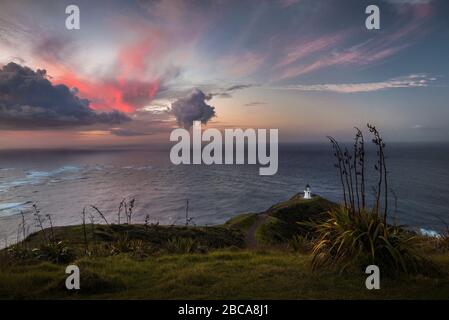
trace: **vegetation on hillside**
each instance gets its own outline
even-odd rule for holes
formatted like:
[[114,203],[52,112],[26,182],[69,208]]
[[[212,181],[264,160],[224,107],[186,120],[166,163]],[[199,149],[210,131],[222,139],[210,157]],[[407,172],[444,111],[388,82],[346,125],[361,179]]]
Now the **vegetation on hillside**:
[[385,152],[385,144],[376,127],[368,124],[369,131],[373,136],[372,141],[376,148],[377,161],[374,166],[375,173],[378,177],[375,189],[374,203],[370,206],[367,202],[366,190],[365,145],[363,133],[357,128],[352,152],[347,148],[343,148],[333,137],[329,137],[333,147],[336,160],[335,166],[338,170],[343,193],[344,202],[342,206],[329,210],[325,221],[316,221],[306,224],[315,229],[317,237],[313,242],[313,268],[328,267],[337,268],[342,271],[349,267],[359,267],[363,268],[371,264],[377,265],[385,273],[426,273],[435,269],[431,261],[425,258],[419,247],[420,243],[418,235],[400,226],[390,224],[389,218],[390,208],[388,200],[390,192],[388,181],[388,175]]
[[85,256],[111,256],[123,253],[127,253],[140,258],[167,253],[186,253],[205,252],[216,249],[234,247],[244,247],[242,232],[221,226],[203,227],[147,225],[93,225],[89,226],[87,234],[83,234],[85,230],[82,225],[75,226],[53,227],[52,236],[47,242],[45,232],[40,231],[29,236],[26,240],[5,249],[0,252],[1,261],[0,266],[34,263],[44,261],[60,264],[65,264]]

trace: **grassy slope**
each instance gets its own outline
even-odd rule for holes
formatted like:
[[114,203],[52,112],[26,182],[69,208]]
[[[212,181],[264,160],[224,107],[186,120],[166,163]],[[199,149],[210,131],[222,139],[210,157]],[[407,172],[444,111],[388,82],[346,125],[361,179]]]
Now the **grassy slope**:
[[311,232],[307,228],[297,223],[312,220],[317,220],[323,217],[324,213],[336,204],[334,204],[323,198],[317,196],[309,200],[304,199],[298,194],[288,200],[277,204],[271,207],[267,210],[268,218],[265,224],[261,225],[256,232],[256,237],[261,243],[270,244],[285,244],[296,235]]
[[[449,281],[446,277],[441,279],[418,277],[390,280],[382,278],[382,289],[377,291],[367,291],[364,286],[365,274],[355,274],[340,276],[329,273],[312,273],[309,268],[310,257],[279,251],[264,252],[241,250],[235,251],[219,250],[205,254],[164,255],[138,260],[122,255],[107,257],[85,257],[74,262],[81,268],[81,289],[78,293],[67,292],[63,286],[65,277],[64,267],[48,263],[18,267],[0,272],[0,298],[47,298],[168,299],[377,299],[409,298],[424,299],[447,299],[449,295]],[[439,257],[440,265],[449,265],[449,256]]]
[[[153,226],[149,228],[137,225],[95,226],[95,238],[88,229],[89,244],[96,242],[98,247],[116,243],[127,233],[126,240],[137,240],[156,250],[152,253],[141,256],[123,253],[111,256],[83,256],[83,230],[81,226],[63,227],[55,229],[55,238],[66,240],[77,253],[77,258],[73,263],[81,268],[81,292],[67,292],[64,288],[64,266],[46,262],[35,262],[1,264],[0,275],[0,298],[66,298],[197,299],[363,299],[378,298],[386,299],[397,298],[449,298],[449,278],[445,276],[424,277],[420,276],[392,280],[382,279],[382,289],[377,291],[366,291],[364,284],[366,276],[362,273],[353,273],[342,276],[327,272],[310,272],[310,255],[300,255],[277,246],[265,251],[243,249],[244,234],[257,221],[257,214],[245,214],[233,218],[223,226],[209,227],[181,227]],[[297,196],[272,207],[265,213],[269,216],[256,232],[257,238],[264,243],[284,244],[296,231],[303,232],[297,221],[320,218],[323,212],[333,204],[319,197],[311,200],[304,200]],[[207,253],[174,254],[164,250],[164,243],[173,237],[195,239],[202,246],[207,248]],[[433,261],[449,274],[449,254],[432,256]],[[32,247],[39,244],[42,234],[38,233],[27,238],[26,245]]]
[[244,213],[246,214],[241,214],[234,217],[227,221],[225,224],[226,227],[236,229],[242,231],[247,231],[251,226],[251,225],[255,223],[257,218],[257,213]]

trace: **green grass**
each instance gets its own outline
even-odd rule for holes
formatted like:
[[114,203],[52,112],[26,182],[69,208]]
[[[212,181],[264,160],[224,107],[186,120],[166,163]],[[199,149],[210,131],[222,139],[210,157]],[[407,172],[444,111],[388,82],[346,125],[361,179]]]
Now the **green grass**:
[[[46,263],[17,267],[0,271],[0,299],[17,298],[40,299],[55,298],[78,299],[259,299],[421,299],[449,299],[449,279],[445,277],[431,278],[419,276],[393,279],[381,279],[381,290],[368,291],[364,285],[366,276],[361,273],[354,273],[341,276],[326,272],[310,272],[310,256],[280,251],[252,251],[240,250],[219,250],[205,254],[183,254],[154,256],[141,260],[134,259],[125,254],[108,257],[83,257],[75,262],[81,269],[81,290],[77,292],[68,292],[64,287],[65,274],[63,266]],[[448,255],[435,257],[435,261],[447,270],[449,265]]]
[[290,241],[297,235],[305,235],[313,231],[311,228],[298,224],[298,222],[305,222],[311,220],[320,220],[326,216],[326,212],[336,205],[331,202],[321,197],[315,197],[308,200],[302,198],[300,194],[295,196],[286,201],[278,203],[267,210],[268,217],[264,224],[259,227],[256,232],[256,238],[261,244],[275,245],[286,244]]
[[261,225],[256,231],[256,239],[258,243],[270,245],[279,245],[288,243],[288,240],[292,237],[297,233],[297,227],[293,224],[289,224],[286,222],[277,218],[270,216],[268,216],[264,224]]
[[256,220],[257,218],[257,213],[244,213],[246,214],[241,214],[234,217],[227,221],[225,224],[226,227],[237,229],[243,231],[247,231]]

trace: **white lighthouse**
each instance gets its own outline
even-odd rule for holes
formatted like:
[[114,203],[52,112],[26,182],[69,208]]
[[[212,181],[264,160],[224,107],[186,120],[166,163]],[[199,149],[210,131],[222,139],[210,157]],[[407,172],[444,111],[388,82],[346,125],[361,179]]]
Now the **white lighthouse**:
[[304,199],[311,199],[312,197],[310,186],[311,185],[307,184],[304,191]]

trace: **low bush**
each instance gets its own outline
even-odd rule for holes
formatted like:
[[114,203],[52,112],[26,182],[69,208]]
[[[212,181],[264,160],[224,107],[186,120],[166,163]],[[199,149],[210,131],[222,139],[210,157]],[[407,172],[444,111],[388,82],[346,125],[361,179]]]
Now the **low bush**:
[[67,263],[73,261],[76,257],[72,249],[68,246],[62,241],[57,242],[51,242],[43,244],[38,248],[34,248],[32,251],[37,259],[47,261],[53,262],[57,264],[63,263]]
[[193,253],[198,251],[198,246],[199,248],[197,241],[191,238],[181,238],[175,237],[177,238],[172,238],[167,241],[164,246],[165,249],[170,253]]
[[313,246],[312,240],[307,237],[309,236],[296,235],[289,241],[288,246],[291,249],[296,252],[303,253],[308,253],[312,250]]
[[318,236],[313,246],[313,267],[330,266],[338,267],[342,271],[351,266],[364,266],[372,264],[379,266],[384,273],[414,273],[428,271],[430,263],[421,256],[418,247],[417,235],[400,227],[386,224],[379,215],[363,211],[352,216],[347,208],[342,207],[338,209],[329,211],[329,216],[327,220],[313,224]]

